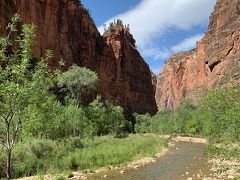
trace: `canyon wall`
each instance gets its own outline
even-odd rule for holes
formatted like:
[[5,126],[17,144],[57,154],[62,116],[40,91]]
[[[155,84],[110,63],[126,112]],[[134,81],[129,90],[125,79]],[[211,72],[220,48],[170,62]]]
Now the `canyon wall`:
[[100,92],[107,98],[117,102],[117,104],[122,104],[128,114],[133,112],[154,114],[157,110],[156,103],[154,97],[154,91],[152,83],[152,76],[149,68],[139,53],[136,48],[135,41],[128,28],[124,28],[123,26],[117,26],[112,29],[112,31],[103,37],[106,44],[103,49],[102,54],[101,62],[99,72],[102,82],[100,85]]
[[53,51],[54,57],[49,62],[49,66],[53,69],[58,68],[58,62],[61,58],[65,61],[66,67],[75,64],[89,68],[97,72],[100,79],[99,93],[104,97],[117,105],[123,106],[127,115],[131,114],[135,112],[140,113],[148,113],[152,114],[156,113],[157,109],[156,103],[154,97],[154,90],[151,81],[151,73],[149,68],[135,47],[135,41],[130,33],[129,29],[122,26],[119,28],[115,28],[106,36],[101,36],[88,12],[80,2],[75,0],[0,0],[0,34],[4,33],[4,28],[11,18],[14,13],[20,14],[22,23],[33,23],[36,27],[36,40],[33,47],[34,55],[39,58],[43,56],[48,48]]
[[164,108],[169,108],[174,109],[179,106],[181,102],[187,99],[196,101],[205,94],[209,90],[213,88],[227,86],[233,86],[239,84],[240,80],[240,4],[240,0],[217,0],[214,10],[210,17],[208,30],[203,39],[197,42],[197,48],[191,51],[179,53],[172,56],[164,66],[158,77],[156,94],[155,98],[159,109]]

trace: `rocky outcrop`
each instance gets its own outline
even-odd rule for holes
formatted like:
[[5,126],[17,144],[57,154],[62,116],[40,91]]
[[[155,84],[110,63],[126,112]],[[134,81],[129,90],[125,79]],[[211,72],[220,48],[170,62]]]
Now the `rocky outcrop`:
[[125,111],[129,114],[133,112],[144,113],[149,112],[147,113],[153,114],[157,111],[157,107],[154,98],[154,92],[152,82],[150,69],[141,56],[137,50],[135,45],[135,41],[128,28],[124,28],[122,25],[118,26],[116,25],[111,31],[111,32],[104,36],[104,40],[106,44],[103,49],[101,63],[99,72],[101,81],[100,90],[101,94],[102,94],[109,99],[116,101],[116,104],[121,104],[125,107]]
[[19,13],[23,23],[33,23],[36,27],[36,40],[33,47],[34,55],[39,58],[45,54],[46,48],[53,51],[54,57],[49,61],[49,66],[53,69],[58,68],[58,62],[61,58],[65,61],[66,67],[69,67],[72,63],[89,68],[97,72],[100,78],[100,82],[99,93],[104,97],[119,105],[123,106],[126,114],[131,114],[135,112],[140,113],[146,113],[155,114],[157,107],[154,98],[154,93],[151,81],[151,74],[149,68],[140,55],[135,46],[135,41],[127,28],[122,27],[111,31],[107,37],[102,37],[98,31],[93,21],[88,12],[80,2],[75,0],[36,0],[32,1],[22,0],[0,0],[0,23],[1,29],[0,33],[5,33],[3,28],[15,12]]
[[217,0],[217,4],[215,5],[214,12],[211,14],[208,31],[203,38],[197,44],[197,48],[194,50],[177,54],[171,57],[170,59],[164,67],[158,77],[156,97],[155,97],[159,108],[176,108],[184,99],[190,99],[195,101],[210,89],[223,86],[232,86],[238,84],[240,80],[240,43],[239,39],[240,35],[240,0]]
[[208,85],[208,78],[206,73],[204,61],[198,60],[198,52],[195,50],[191,51],[177,54],[171,57],[167,64],[163,68],[163,69],[157,79],[157,83],[156,100],[159,108],[169,108],[174,109],[179,106],[182,101],[187,98],[194,99],[196,97],[200,97],[202,93],[206,92]]

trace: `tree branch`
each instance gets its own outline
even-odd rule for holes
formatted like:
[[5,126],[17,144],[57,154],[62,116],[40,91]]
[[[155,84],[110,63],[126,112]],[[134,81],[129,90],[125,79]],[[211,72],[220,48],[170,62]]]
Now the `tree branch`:
[[15,147],[14,146],[14,143],[16,139],[18,131],[19,131],[19,129],[21,122],[20,118],[19,118],[15,128],[15,132],[14,130],[13,134],[14,132],[11,144],[11,148]]

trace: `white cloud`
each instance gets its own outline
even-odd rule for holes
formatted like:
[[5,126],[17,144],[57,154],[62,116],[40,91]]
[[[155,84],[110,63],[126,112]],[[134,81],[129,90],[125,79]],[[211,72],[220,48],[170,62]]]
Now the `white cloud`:
[[[125,24],[130,24],[131,32],[136,40],[138,48],[145,59],[159,60],[162,61],[166,60],[173,53],[191,49],[195,47],[196,41],[200,39],[202,35],[198,34],[188,38],[184,40],[180,43],[168,49],[164,48],[164,44],[159,45],[159,41],[164,34],[169,32],[169,30],[190,30],[196,26],[205,25],[208,21],[209,16],[213,9],[216,0],[141,0],[141,2],[135,7],[124,13],[115,16],[103,23],[107,25],[115,19],[122,19]],[[100,32],[103,32],[103,24],[99,27]],[[154,72],[158,72],[157,67],[152,67]]]
[[154,60],[156,61],[160,59],[161,60],[169,58],[173,53],[181,52],[193,49],[194,48],[196,48],[196,44],[203,36],[203,34],[198,34],[194,35],[185,39],[181,42],[180,43],[173,46],[168,49],[166,48],[150,47],[146,48],[142,48],[140,49],[141,53],[144,57],[150,57]]
[[203,34],[198,34],[196,35],[195,35],[191,37],[187,38],[180,43],[176,45],[171,48],[172,52],[177,53],[175,52],[180,52],[192,49],[196,47],[196,42],[200,40],[203,36]]
[[161,59],[166,59],[170,56],[172,52],[169,50],[165,48],[162,49],[153,47],[151,48],[147,48],[141,49],[141,54],[145,57],[150,57],[154,59],[152,60],[156,60],[154,61]]
[[[216,0],[142,0],[136,7],[122,14],[117,15],[104,23],[107,24],[115,19],[121,18],[125,23],[130,24],[131,31],[137,41],[138,46],[145,47],[149,44],[153,43],[154,39],[161,37],[166,30],[170,27],[181,29],[189,29],[196,25],[200,25],[206,22],[212,10]],[[103,26],[98,27],[102,33],[103,30]]]

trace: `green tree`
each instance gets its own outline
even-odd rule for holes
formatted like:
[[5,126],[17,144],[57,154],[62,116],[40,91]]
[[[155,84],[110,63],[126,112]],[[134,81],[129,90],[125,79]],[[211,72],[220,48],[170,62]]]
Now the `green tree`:
[[175,120],[173,114],[173,112],[169,109],[161,109],[156,115],[152,117],[150,125],[150,128],[151,132],[159,133],[164,134],[170,134],[175,132],[176,130]]
[[58,86],[62,88],[64,89],[62,90],[68,90],[70,93],[71,98],[72,98],[75,100],[76,104],[78,107],[81,105],[82,101],[82,96],[87,93],[91,93],[98,90],[97,89],[99,80],[97,74],[94,72],[84,67],[79,67],[75,65],[73,65],[65,72],[58,76]]
[[240,110],[239,112],[240,106],[240,86],[235,86],[237,87],[224,88],[212,90],[202,101],[200,105],[201,111],[206,113],[206,117],[203,121],[203,131],[204,135],[208,136],[211,140],[219,142],[219,141],[232,142],[240,140]]
[[180,106],[178,108],[176,112],[175,121],[176,128],[176,132],[179,134],[191,134],[188,130],[192,131],[193,129],[193,125],[195,122],[194,117],[194,113],[195,113],[197,108],[189,101],[184,101],[186,102],[182,102]]
[[64,118],[67,124],[66,128],[69,129],[70,132],[68,133],[70,134],[74,137],[78,136],[82,136],[87,135],[84,133],[87,133],[87,128],[90,128],[90,125],[88,125],[88,120],[85,114],[85,112],[83,108],[82,107],[78,107],[73,104],[72,104],[65,106],[64,117]]
[[42,98],[35,96],[35,101],[30,104],[29,105],[25,110],[23,114],[24,118],[28,120],[29,121],[24,122],[23,125],[22,136],[25,137],[44,138],[55,139],[63,137],[67,135],[68,134],[67,129],[68,121],[67,123],[64,114],[65,107],[59,102],[56,99],[52,94],[48,93],[42,93]]
[[121,19],[117,19],[116,24],[116,25],[123,26],[123,21]]
[[111,134],[117,133],[124,129],[127,124],[123,114],[123,109],[119,106],[115,106],[110,103],[107,101],[102,100],[101,96],[97,96],[97,98],[91,103],[89,105],[87,109],[87,116],[94,130],[94,135],[98,135],[98,136],[102,135]]
[[[31,48],[35,35],[35,27],[32,25],[22,25],[22,34],[18,35],[14,34],[17,30],[16,25],[19,19],[19,15],[15,15],[12,19],[12,22],[7,26],[8,36],[0,38],[0,62],[1,66],[0,77],[0,124],[1,128],[0,141],[7,155],[7,172],[6,170],[7,179],[11,179],[12,152],[20,137],[22,127],[26,120],[23,115],[25,110],[31,104],[38,104],[39,96],[41,95],[45,96],[48,89],[48,84],[51,81],[47,78],[50,73],[46,65],[41,61],[34,66],[31,62],[34,60]],[[48,59],[51,54],[49,52],[43,61]]]

